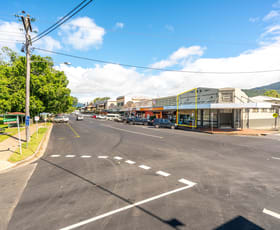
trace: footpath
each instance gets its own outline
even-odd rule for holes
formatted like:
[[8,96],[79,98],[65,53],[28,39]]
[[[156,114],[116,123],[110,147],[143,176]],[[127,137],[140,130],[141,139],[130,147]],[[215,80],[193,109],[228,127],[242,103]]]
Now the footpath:
[[[0,143],[0,172],[4,170],[12,167],[16,165],[15,163],[12,163],[8,161],[11,155],[17,151],[18,151],[19,147],[19,137],[18,133],[1,142]],[[26,141],[25,129],[20,132],[21,142],[22,144],[26,142],[25,139]],[[30,126],[30,136],[32,136],[37,131],[36,126],[36,125],[34,124]],[[39,125],[38,123],[38,130],[40,127],[44,127],[44,125]],[[41,140],[44,141],[44,138]]]

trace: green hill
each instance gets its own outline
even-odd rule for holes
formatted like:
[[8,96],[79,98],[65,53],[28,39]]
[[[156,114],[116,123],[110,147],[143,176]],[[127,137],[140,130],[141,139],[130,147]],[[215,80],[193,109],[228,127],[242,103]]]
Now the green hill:
[[250,89],[243,89],[244,92],[250,97],[261,95],[263,95],[266,91],[271,90],[277,90],[280,94],[280,82],[278,82],[268,85],[263,86]]

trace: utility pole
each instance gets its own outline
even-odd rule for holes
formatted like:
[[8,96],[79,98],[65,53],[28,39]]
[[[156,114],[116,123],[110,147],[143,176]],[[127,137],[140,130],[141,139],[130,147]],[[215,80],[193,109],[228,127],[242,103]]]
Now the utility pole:
[[[27,14],[26,16],[20,15],[25,30],[25,34],[26,40],[25,44],[26,60],[26,93],[25,112],[25,118],[26,142],[28,143],[30,139],[30,132],[29,127],[30,113],[29,109],[30,101],[30,47],[28,46],[32,45],[31,40],[31,36],[30,38],[29,32],[33,32],[32,31],[30,16]],[[22,13],[25,14],[24,10]]]

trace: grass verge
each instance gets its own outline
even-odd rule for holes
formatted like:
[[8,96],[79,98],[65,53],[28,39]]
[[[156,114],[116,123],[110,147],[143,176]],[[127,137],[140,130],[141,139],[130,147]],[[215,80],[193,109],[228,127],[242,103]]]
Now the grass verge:
[[[18,128],[16,127],[12,128],[5,128],[5,134],[0,134],[0,142],[1,142],[9,138],[9,137],[14,135],[18,133]],[[20,128],[20,131],[24,130],[24,128]]]
[[42,127],[38,129],[38,138],[36,132],[31,136],[30,141],[28,144],[28,146],[26,149],[26,143],[23,143],[22,146],[22,154],[20,154],[20,149],[18,148],[16,152],[12,154],[8,160],[10,162],[14,163],[25,159],[35,153],[41,141],[48,129],[48,127]]

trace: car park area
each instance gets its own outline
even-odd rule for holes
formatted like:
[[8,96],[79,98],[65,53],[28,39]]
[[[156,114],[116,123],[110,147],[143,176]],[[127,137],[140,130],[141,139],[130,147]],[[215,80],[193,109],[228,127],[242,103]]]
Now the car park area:
[[[27,226],[27,229],[38,229],[48,222],[48,229],[227,229],[228,225],[235,229],[278,229],[279,223],[277,216],[279,209],[279,160],[273,159],[279,157],[279,140],[259,137],[246,137],[218,136],[201,133],[185,132],[181,130],[157,129],[152,126],[138,125],[131,125],[110,121],[85,117],[84,122],[77,122],[73,116],[68,125],[61,124],[55,125],[53,131],[47,151],[42,159],[38,161],[38,165],[26,187],[12,218],[9,229],[20,229],[20,226]],[[28,205],[31,200],[33,205]]]

